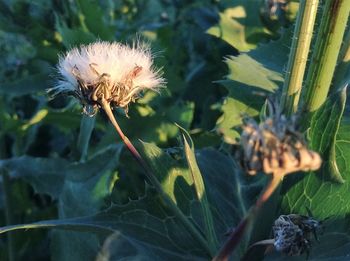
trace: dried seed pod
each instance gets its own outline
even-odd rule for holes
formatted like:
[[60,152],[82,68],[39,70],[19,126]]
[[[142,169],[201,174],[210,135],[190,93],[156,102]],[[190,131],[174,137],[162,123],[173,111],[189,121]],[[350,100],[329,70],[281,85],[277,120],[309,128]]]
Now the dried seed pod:
[[312,246],[311,241],[311,235],[313,234],[317,240],[317,233],[322,227],[322,223],[316,220],[311,217],[295,214],[291,214],[289,215],[281,215],[275,222],[273,227],[274,241],[274,245],[276,250],[290,256],[298,256],[304,253],[308,254]]
[[[308,149],[300,133],[294,129],[294,121],[288,121],[280,112],[275,112],[259,124],[252,119],[248,119],[244,121],[241,139],[242,150],[239,156],[243,166],[249,174],[254,175],[261,170],[267,174],[274,173],[281,173],[284,175],[297,171],[304,171],[315,170],[319,168],[321,164],[321,158],[317,153]],[[276,111],[274,108],[270,111]]]

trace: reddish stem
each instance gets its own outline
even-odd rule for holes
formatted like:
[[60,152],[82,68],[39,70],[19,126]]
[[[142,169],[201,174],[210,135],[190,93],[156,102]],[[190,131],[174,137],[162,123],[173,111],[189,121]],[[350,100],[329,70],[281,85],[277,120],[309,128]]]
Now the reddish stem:
[[132,155],[143,168],[147,171],[148,171],[148,167],[147,165],[137,150],[133,145],[128,138],[123,132],[120,127],[115,118],[109,104],[106,99],[101,99],[101,104],[103,109],[107,115],[112,124],[115,128],[120,137],[123,141],[126,146],[131,153]]
[[259,211],[263,205],[270,197],[276,189],[280,183],[282,179],[283,175],[279,173],[274,173],[272,178],[266,187],[264,191],[258,199],[256,203],[240,223],[238,226],[231,234],[224,245],[220,250],[216,257],[214,257],[213,261],[227,261],[233,251],[241,240],[243,236],[246,229],[254,219]]

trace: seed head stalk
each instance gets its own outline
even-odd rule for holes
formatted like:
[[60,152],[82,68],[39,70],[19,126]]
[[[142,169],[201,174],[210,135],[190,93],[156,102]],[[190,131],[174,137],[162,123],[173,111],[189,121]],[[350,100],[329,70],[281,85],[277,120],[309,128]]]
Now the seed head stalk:
[[213,261],[225,261],[229,260],[230,255],[241,241],[247,228],[252,224],[255,218],[262,207],[269,199],[276,190],[281,182],[284,175],[281,173],[274,173],[270,181],[265,188],[264,192],[260,196],[253,207],[248,212],[248,214],[244,217],[240,223],[231,234],[226,242],[220,250],[218,254],[214,257]]
[[198,240],[204,249],[212,256],[213,254],[208,245],[206,240],[200,233],[190,222],[169,196],[165,193],[161,185],[158,180],[154,175],[145,161],[137,150],[125,134],[124,134],[116,120],[110,106],[109,102],[103,97],[100,100],[100,104],[102,108],[106,113],[110,121],[116,130],[118,134],[132,155],[144,170],[147,177],[160,195],[166,204],[172,211],[175,216],[176,216],[196,240]]

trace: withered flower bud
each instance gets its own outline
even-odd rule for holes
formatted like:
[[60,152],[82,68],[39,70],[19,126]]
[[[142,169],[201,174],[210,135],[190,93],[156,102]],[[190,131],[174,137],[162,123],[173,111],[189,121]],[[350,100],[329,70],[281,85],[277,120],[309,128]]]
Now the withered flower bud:
[[143,43],[135,43],[132,47],[115,42],[113,43],[99,41],[85,46],[83,45],[78,48],[74,48],[59,59],[59,63],[57,67],[60,77],[55,87],[50,90],[56,93],[64,92],[75,95],[80,100],[84,107],[84,112],[91,115],[97,112],[98,108],[101,107],[101,99],[105,99],[112,107],[119,107],[124,108],[127,112],[128,104],[136,99],[139,93],[146,89],[154,90],[158,87],[163,85],[165,81],[161,76],[160,71],[153,68],[153,57],[149,47]]
[[286,119],[287,118],[279,113],[275,113],[259,124],[252,119],[245,120],[241,137],[242,151],[240,155],[241,161],[244,167],[250,175],[255,175],[258,171],[262,171],[267,174],[274,173],[280,173],[283,175],[298,171],[304,171],[315,170],[319,168],[321,164],[321,159],[318,153],[308,149],[300,133],[295,130],[293,122]]
[[311,242],[312,234],[317,240],[317,233],[322,227],[322,223],[316,220],[311,217],[295,214],[291,214],[289,215],[281,215],[274,223],[273,229],[274,239],[274,245],[276,250],[290,256],[298,256],[304,253],[308,254],[312,246]]

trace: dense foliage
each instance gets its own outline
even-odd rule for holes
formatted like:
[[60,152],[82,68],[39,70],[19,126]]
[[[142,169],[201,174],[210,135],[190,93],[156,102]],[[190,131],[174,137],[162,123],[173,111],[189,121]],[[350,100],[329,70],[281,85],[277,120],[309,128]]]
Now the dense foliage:
[[[249,176],[242,169],[237,154],[243,116],[253,117],[258,121],[268,115],[266,98],[270,97],[278,103],[282,93],[291,46],[299,1],[223,0],[122,0],[118,1],[72,0],[0,0],[0,108],[0,168],[1,174],[0,203],[0,231],[9,233],[0,235],[0,260],[134,260],[209,260],[214,257],[230,233],[249,212],[270,177],[263,175]],[[350,124],[346,99],[346,86],[350,79],[349,62],[349,29],[347,29],[327,100],[310,116],[301,130],[312,149],[320,153],[324,162],[320,171],[290,175],[263,208],[233,254],[232,259],[237,260],[245,254],[249,246],[257,241],[272,238],[272,224],[281,214],[311,215],[324,223],[324,232],[311,246],[309,260],[347,260],[350,253],[350,195],[349,191],[350,163]],[[157,178],[163,190],[183,213],[199,237],[190,232],[154,188],[148,178],[126,149],[102,110],[92,118],[82,114],[82,107],[74,98],[62,95],[51,99],[46,90],[54,85],[56,74],[55,68],[59,55],[74,46],[93,42],[98,39],[131,43],[136,38],[148,40],[155,55],[156,66],[162,68],[167,84],[159,92],[146,92],[136,103],[130,105],[127,118],[123,110],[113,110],[116,118],[125,133],[135,145]],[[247,260],[301,260],[275,252],[265,255],[261,247],[255,247],[248,255]],[[297,120],[303,118],[303,111],[298,111]]]

